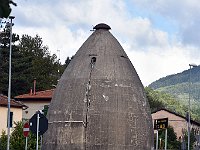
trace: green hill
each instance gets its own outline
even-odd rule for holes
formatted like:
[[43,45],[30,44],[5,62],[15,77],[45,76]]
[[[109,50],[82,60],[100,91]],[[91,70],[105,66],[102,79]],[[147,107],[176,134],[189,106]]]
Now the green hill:
[[[197,119],[197,117],[199,121],[200,111],[200,66],[190,69],[186,70],[180,73],[175,74],[164,77],[152,83],[147,87],[149,87],[155,90],[155,91],[167,93],[175,97],[179,102],[182,105],[188,106],[189,96],[189,91],[191,95],[190,99],[191,103],[191,110],[193,118],[193,119]],[[179,109],[178,106],[174,106],[178,108],[175,109]],[[190,76],[191,77],[191,81],[190,83]],[[191,82],[191,85],[192,86],[188,86],[190,85]]]
[[200,82],[200,66],[196,67],[195,67],[190,70],[190,69],[184,71],[180,73],[175,74],[166,76],[166,77],[161,78],[158,80],[154,82],[149,85],[150,87],[156,89],[160,87],[175,85],[177,84],[189,82],[190,72],[191,70],[191,82],[193,83]]
[[[200,101],[200,66],[196,67],[191,69],[192,70],[186,70],[180,73],[175,74],[164,77],[150,84],[149,87],[150,87],[155,90],[166,92],[171,94],[177,97],[178,98],[188,97],[189,93],[189,90],[191,90],[191,97],[196,101]],[[191,87],[189,88],[190,75],[190,71],[191,71]]]

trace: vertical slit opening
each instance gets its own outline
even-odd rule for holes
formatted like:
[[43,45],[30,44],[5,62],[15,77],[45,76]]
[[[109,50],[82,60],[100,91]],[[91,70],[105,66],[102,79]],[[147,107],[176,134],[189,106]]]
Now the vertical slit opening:
[[96,62],[96,57],[92,57],[91,60],[91,64],[95,64]]

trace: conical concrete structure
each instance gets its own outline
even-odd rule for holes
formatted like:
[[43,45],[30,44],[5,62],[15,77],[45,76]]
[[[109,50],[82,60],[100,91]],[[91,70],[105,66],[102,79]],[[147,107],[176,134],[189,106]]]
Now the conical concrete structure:
[[99,24],[93,28],[95,30],[92,34],[83,44],[77,52],[62,76],[58,84],[48,111],[49,129],[44,135],[43,148],[45,150],[151,150],[153,147],[153,128],[149,105],[145,95],[143,86],[132,64],[122,47],[113,35],[109,31],[110,27],[105,24]]

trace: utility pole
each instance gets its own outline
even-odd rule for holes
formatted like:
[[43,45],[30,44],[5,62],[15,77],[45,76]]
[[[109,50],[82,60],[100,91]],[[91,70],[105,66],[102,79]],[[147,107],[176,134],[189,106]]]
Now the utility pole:
[[188,150],[190,150],[190,137],[191,123],[191,118],[190,111],[191,107],[190,109],[191,102],[190,104],[191,96],[191,71],[192,67],[197,67],[197,65],[195,64],[189,64],[190,69],[189,70],[189,93],[188,108]]
[[8,116],[7,123],[8,127],[7,136],[7,150],[9,150],[10,140],[10,107],[11,91],[11,63],[12,47],[12,27],[13,25],[12,20],[16,17],[12,16],[9,16],[10,21],[9,25],[10,29],[10,47],[9,62],[9,79],[8,94]]

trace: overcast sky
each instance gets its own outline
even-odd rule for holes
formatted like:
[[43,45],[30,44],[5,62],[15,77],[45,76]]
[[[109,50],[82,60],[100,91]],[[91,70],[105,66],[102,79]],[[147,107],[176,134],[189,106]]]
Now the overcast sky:
[[12,15],[15,15],[13,32],[19,34],[19,35],[26,34],[33,36],[37,34],[43,39],[44,45],[47,45],[51,54],[55,53],[60,58],[63,64],[67,57],[74,55],[79,48],[83,43],[92,33],[90,30],[98,23],[107,23],[112,29],[110,31],[119,41],[129,57],[141,79],[142,83],[146,86],[152,82],[162,77],[180,72],[189,68],[189,63],[193,63],[200,64],[200,54],[199,50],[200,46],[200,35],[199,31],[200,25],[200,9],[199,0],[14,0],[18,5],[17,7],[13,7]]

